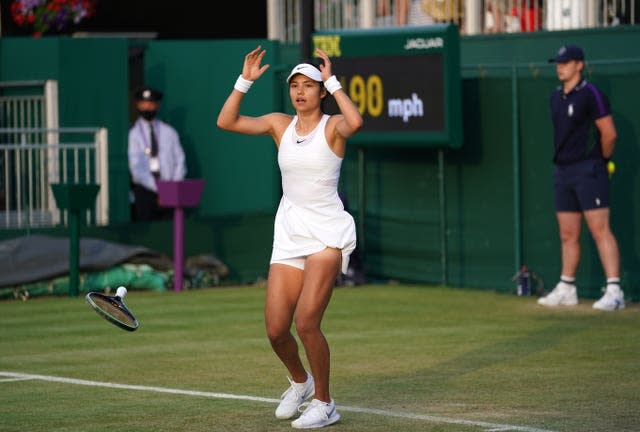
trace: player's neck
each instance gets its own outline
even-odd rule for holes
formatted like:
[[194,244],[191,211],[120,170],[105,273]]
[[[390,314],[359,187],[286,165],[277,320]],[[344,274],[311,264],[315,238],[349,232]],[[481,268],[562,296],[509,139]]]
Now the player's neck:
[[298,118],[296,124],[296,132],[300,134],[305,134],[311,132],[318,124],[323,114],[320,110],[312,112],[304,113],[298,113]]

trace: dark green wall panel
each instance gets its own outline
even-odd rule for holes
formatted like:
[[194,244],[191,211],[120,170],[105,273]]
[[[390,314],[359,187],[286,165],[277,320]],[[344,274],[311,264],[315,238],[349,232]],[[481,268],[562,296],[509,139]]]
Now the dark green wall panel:
[[129,186],[128,167],[121,162],[127,160],[128,76],[128,41],[121,39],[80,39],[60,38],[60,54],[61,75],[59,81],[60,123],[61,127],[74,127],[91,126],[106,127],[108,131],[109,153],[109,173],[110,217],[115,223],[128,221],[129,217],[128,192]]
[[41,40],[36,40],[29,38],[0,38],[0,79],[3,81],[21,81],[54,79],[59,76],[59,44],[57,38],[45,38]]

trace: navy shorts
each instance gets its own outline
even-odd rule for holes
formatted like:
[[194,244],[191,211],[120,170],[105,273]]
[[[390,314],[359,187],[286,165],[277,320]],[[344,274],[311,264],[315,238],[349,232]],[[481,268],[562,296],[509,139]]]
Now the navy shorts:
[[557,212],[580,212],[600,208],[608,208],[610,203],[609,198],[609,178],[605,163],[601,160],[589,160],[567,165],[558,165],[555,170],[554,177],[555,208]]

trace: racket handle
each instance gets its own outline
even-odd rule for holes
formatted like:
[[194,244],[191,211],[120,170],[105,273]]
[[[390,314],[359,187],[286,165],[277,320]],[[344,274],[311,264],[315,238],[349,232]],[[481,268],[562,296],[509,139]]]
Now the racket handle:
[[127,293],[127,289],[123,286],[119,286],[121,287],[118,287],[116,292],[116,296],[121,298],[123,300]]

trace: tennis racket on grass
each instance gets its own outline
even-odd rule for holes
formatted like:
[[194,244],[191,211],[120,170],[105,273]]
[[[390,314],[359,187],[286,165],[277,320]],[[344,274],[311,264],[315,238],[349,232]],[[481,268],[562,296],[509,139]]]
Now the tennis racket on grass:
[[119,286],[114,297],[112,296],[97,292],[89,292],[85,297],[86,301],[97,313],[108,321],[125,330],[130,331],[138,330],[139,324],[133,313],[125,306],[124,299],[127,293],[127,289],[123,286]]

